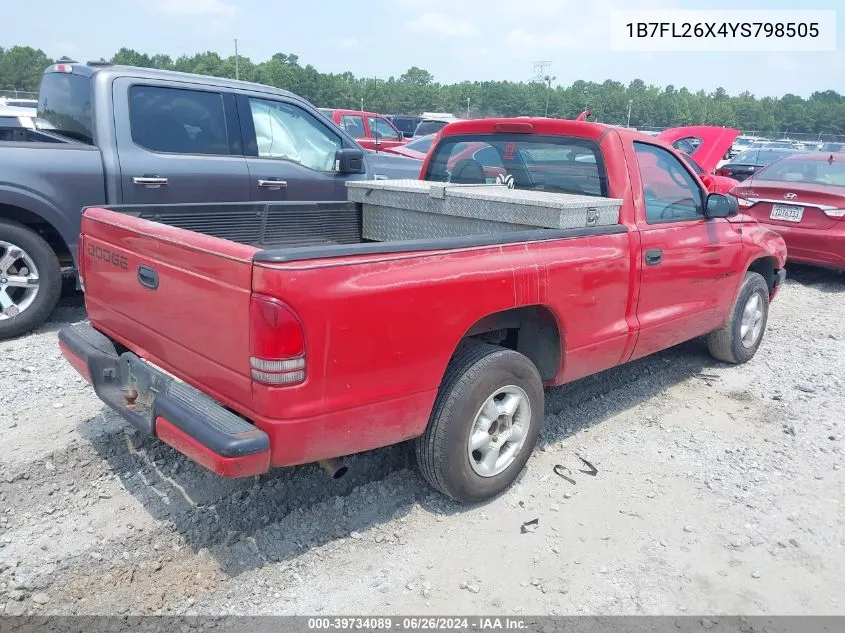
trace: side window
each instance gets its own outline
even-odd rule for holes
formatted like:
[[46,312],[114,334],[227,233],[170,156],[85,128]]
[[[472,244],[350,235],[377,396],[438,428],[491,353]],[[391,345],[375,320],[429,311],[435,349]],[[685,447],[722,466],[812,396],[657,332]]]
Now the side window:
[[340,126],[354,138],[358,139],[366,137],[366,132],[362,116],[354,115],[342,115]]
[[368,118],[372,136],[375,138],[392,139],[397,140],[399,137],[398,133],[383,119],[376,117],[370,117]]
[[300,164],[315,171],[334,171],[336,152],[343,147],[341,139],[315,117],[306,111],[292,104],[261,99],[250,98],[249,102],[257,139],[258,156],[263,158],[286,159]]
[[702,175],[706,173],[704,169],[688,154],[686,153],[682,153],[681,156],[686,164],[698,175]]
[[679,139],[673,142],[672,145],[675,149],[679,150],[688,154],[694,153],[699,147],[702,141],[703,140],[697,137],[690,136]]
[[229,155],[229,148],[222,96],[221,93],[153,86],[134,85],[130,89],[130,124],[132,139],[137,145],[155,152],[186,154],[217,155]]
[[635,142],[634,146],[641,176],[646,208],[646,220],[650,223],[698,219],[703,217],[703,193],[698,183],[676,156],[662,148],[645,143]]

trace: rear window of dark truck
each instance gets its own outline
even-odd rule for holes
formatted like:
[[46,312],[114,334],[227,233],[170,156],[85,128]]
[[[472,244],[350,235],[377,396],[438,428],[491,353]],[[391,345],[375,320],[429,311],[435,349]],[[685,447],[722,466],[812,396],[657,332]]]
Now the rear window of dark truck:
[[500,183],[514,188],[606,197],[608,193],[606,169],[600,149],[595,142],[584,138],[498,133],[497,134],[450,136],[444,137],[435,147],[424,180],[471,184]]
[[76,74],[54,72],[43,75],[39,90],[38,113],[39,125],[67,137],[93,145],[93,122],[91,85],[90,78]]

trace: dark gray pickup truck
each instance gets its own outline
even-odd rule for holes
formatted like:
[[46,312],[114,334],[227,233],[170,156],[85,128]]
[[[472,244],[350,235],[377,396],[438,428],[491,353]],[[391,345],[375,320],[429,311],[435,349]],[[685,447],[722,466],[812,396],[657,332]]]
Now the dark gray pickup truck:
[[67,142],[0,142],[0,339],[19,335],[45,322],[60,297],[63,276],[75,276],[80,215],[84,206],[257,201],[346,201],[346,180],[419,177],[420,161],[363,150],[349,135],[322,116],[310,103],[288,92],[258,84],[173,72],[96,63],[59,63],[46,70],[40,86],[37,125]]

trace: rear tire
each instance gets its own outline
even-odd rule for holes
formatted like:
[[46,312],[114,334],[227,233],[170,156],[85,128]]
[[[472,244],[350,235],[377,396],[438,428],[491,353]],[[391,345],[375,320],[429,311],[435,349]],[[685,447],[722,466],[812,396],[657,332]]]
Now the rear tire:
[[415,440],[417,462],[423,476],[435,489],[460,502],[478,502],[494,497],[511,485],[525,465],[537,441],[543,417],[544,396],[542,380],[534,364],[523,355],[509,349],[477,342],[460,349],[449,364],[438,394],[429,423],[424,434]]
[[737,298],[727,321],[723,327],[707,335],[706,342],[711,355],[717,360],[734,364],[742,364],[752,359],[763,339],[767,323],[769,308],[769,288],[763,277],[756,272],[747,272]]
[[[21,335],[44,323],[58,303],[62,288],[62,274],[58,258],[47,242],[31,229],[12,221],[0,218],[0,296],[0,340]],[[38,282],[25,287],[9,285],[10,278],[21,278],[23,272]],[[31,263],[34,270],[29,270],[27,262]]]

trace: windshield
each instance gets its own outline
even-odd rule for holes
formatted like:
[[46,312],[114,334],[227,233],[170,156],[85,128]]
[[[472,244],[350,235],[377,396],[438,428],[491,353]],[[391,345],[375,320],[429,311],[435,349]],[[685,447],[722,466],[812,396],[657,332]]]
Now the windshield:
[[436,135],[432,134],[414,140],[406,144],[405,147],[409,149],[423,153],[428,153]]
[[435,133],[447,125],[447,123],[442,121],[422,121],[417,127],[415,131],[415,136],[421,136]]
[[40,86],[37,114],[40,126],[41,120],[47,123],[44,127],[68,137],[90,144],[94,142],[90,79],[84,76],[66,73],[48,73],[43,76]]
[[785,182],[805,183],[845,187],[845,160],[820,160],[794,156],[770,165],[759,172],[756,177],[765,180]]
[[515,134],[492,134],[445,137],[435,148],[424,179],[441,182],[489,184],[500,183],[519,189],[541,190],[593,196],[607,196],[607,180],[605,167],[600,150],[594,142],[582,138]]
[[787,141],[777,141],[765,143],[764,148],[782,149],[794,149],[795,145],[791,142]]
[[795,152],[773,151],[767,151],[767,149],[753,149],[741,153],[730,162],[736,164],[766,165],[785,156],[790,155]]

